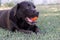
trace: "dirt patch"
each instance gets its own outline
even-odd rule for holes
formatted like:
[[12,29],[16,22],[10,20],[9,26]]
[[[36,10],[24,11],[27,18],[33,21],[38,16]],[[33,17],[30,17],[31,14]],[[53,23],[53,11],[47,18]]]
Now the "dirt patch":
[[7,10],[12,8],[7,7],[9,8],[2,8],[1,6],[0,10]]

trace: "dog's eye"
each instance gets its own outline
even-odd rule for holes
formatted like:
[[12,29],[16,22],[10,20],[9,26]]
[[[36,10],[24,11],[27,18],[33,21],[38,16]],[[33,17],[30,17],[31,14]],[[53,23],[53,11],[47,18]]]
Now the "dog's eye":
[[30,4],[27,5],[30,6]]

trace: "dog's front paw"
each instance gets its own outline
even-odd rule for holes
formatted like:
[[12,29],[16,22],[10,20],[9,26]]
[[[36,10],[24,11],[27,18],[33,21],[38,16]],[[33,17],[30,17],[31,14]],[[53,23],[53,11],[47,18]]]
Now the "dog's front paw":
[[37,27],[35,32],[36,34],[39,33],[41,34],[42,33],[40,29],[38,28]]

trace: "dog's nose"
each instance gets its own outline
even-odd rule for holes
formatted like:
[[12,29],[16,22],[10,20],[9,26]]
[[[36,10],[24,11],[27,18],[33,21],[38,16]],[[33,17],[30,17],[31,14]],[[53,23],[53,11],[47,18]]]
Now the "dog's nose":
[[36,13],[39,14],[39,12]]
[[34,14],[35,13],[38,14],[40,13],[36,10],[32,10]]

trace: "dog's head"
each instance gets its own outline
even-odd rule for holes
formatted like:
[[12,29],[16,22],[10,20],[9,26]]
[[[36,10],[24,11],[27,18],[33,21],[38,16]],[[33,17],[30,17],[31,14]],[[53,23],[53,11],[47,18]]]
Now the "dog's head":
[[34,24],[38,17],[39,13],[40,12],[37,12],[35,8],[36,8],[34,4],[32,2],[24,1],[22,2],[17,4],[12,10],[13,14],[14,12],[14,16],[16,16],[19,20],[21,18],[26,21],[28,22],[26,23],[33,24]]

